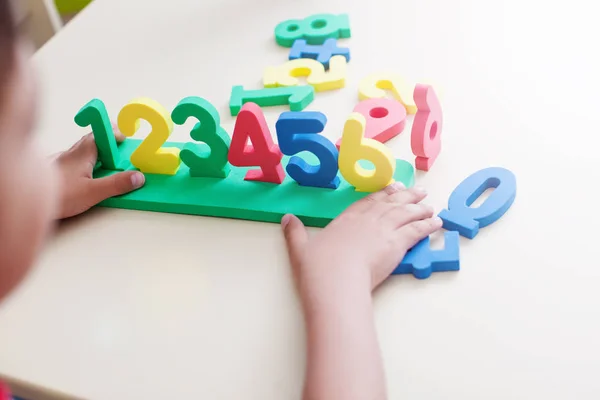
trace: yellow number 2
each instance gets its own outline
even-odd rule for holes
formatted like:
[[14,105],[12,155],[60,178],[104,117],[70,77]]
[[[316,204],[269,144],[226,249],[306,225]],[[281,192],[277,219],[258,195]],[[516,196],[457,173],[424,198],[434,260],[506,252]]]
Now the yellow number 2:
[[[364,134],[366,122],[364,116],[356,112],[351,114],[345,124],[340,146],[338,162],[340,171],[346,181],[355,187],[356,191],[367,192],[374,192],[382,189],[392,183],[396,166],[396,162],[389,148],[382,143],[372,139],[364,138]],[[371,162],[375,166],[374,170],[365,169],[358,164],[359,160],[366,160]]]
[[122,108],[118,116],[118,126],[120,130],[125,136],[130,137],[134,135],[138,130],[140,125],[140,120],[143,119],[150,123],[152,130],[145,139],[132,154],[130,160],[133,166],[137,168],[144,173],[174,175],[177,171],[181,162],[179,155],[180,149],[176,148],[161,148],[171,134],[173,127],[173,123],[167,110],[157,102],[151,99],[145,98],[137,98]]

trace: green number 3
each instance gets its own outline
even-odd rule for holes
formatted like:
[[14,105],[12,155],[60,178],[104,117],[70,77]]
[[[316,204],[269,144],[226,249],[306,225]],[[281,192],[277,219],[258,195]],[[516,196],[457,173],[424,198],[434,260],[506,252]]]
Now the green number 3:
[[203,145],[195,143],[186,143],[180,153],[181,161],[190,168],[190,177],[203,177],[226,178],[230,171],[230,166],[228,162],[228,152],[231,139],[227,133],[220,125],[219,113],[212,104],[201,98],[192,96],[182,99],[172,112],[171,117],[174,123],[182,126],[191,116],[199,120],[190,133],[191,138],[197,141],[207,143]]

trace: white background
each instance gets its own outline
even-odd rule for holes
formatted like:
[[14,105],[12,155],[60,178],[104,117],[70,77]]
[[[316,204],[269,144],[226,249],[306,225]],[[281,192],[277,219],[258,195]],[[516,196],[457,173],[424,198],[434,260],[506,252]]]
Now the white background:
[[[346,89],[320,94],[308,109],[323,111],[328,118],[325,136],[338,139],[343,123],[356,103],[359,80],[379,70],[394,70],[410,81],[435,82],[444,108],[443,150],[431,173],[417,175],[417,183],[430,191],[429,203],[440,210],[457,184],[473,172],[492,165],[508,168],[517,175],[516,203],[500,221],[482,230],[472,242],[461,237],[461,272],[437,274],[422,282],[409,276],[391,277],[375,294],[375,315],[385,362],[390,399],[444,399],[596,399],[600,396],[599,297],[598,224],[599,75],[597,14],[589,2],[576,0],[555,5],[533,0],[479,1],[446,1],[442,0],[298,1],[97,0],[34,57],[42,97],[37,136],[47,154],[66,148],[86,132],[72,122],[79,108],[95,96],[105,101],[112,118],[133,97],[150,96],[171,110],[183,96],[204,96],[220,110],[224,126],[231,134],[234,120],[227,112],[231,85],[259,88],[264,67],[284,63],[289,50],[275,45],[273,31],[279,21],[324,12],[349,13],[353,37],[339,43],[352,49]],[[25,283],[0,308],[0,373],[88,399],[299,399],[303,377],[304,349],[303,325],[278,225],[178,215],[100,209],[64,224]],[[389,143],[397,157],[410,160],[410,122],[402,135]],[[187,141],[190,124],[176,128],[171,140]],[[265,111],[271,128],[284,106]]]

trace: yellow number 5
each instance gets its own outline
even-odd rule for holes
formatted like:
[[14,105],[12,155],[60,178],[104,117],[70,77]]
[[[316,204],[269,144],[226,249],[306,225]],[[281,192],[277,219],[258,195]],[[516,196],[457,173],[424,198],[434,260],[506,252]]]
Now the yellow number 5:
[[[356,112],[351,114],[345,124],[340,146],[338,162],[340,171],[344,178],[359,191],[364,192],[374,192],[382,189],[392,183],[396,166],[396,162],[389,148],[382,143],[372,139],[364,138],[365,127],[366,123],[364,116]],[[375,166],[375,170],[369,170],[362,167],[357,163],[362,159],[370,161]]]
[[133,166],[137,168],[142,172],[155,174],[174,175],[177,171],[181,162],[179,155],[180,149],[176,148],[161,148],[171,134],[173,127],[173,123],[167,110],[154,100],[146,98],[139,98],[132,101],[121,110],[118,116],[118,126],[121,132],[127,137],[131,137],[138,131],[141,118],[147,121],[151,124],[152,130],[147,137],[132,154],[130,160]]

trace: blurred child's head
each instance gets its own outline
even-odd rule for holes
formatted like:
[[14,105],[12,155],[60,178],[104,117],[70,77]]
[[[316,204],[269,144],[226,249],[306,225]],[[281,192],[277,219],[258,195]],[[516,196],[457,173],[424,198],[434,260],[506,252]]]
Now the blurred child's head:
[[33,149],[30,137],[35,117],[35,84],[32,71],[28,64],[28,55],[18,36],[13,20],[11,7],[8,0],[0,0],[0,300],[21,281],[33,262],[51,225],[57,196],[53,167]]

